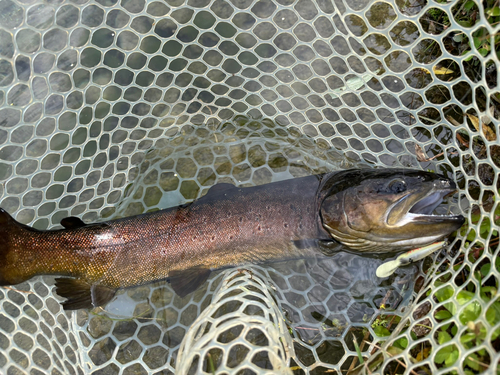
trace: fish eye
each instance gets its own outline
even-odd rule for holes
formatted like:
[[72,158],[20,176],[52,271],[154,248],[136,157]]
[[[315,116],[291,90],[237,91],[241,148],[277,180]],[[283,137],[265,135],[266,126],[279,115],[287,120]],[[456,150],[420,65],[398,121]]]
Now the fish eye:
[[406,182],[404,180],[398,179],[394,179],[396,180],[393,180],[389,183],[388,188],[392,194],[393,193],[396,194],[401,193],[407,190]]

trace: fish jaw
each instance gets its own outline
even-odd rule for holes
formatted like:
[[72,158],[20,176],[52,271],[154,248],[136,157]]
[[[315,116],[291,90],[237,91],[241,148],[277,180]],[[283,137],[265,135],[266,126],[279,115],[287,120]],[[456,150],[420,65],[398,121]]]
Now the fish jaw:
[[412,195],[405,197],[405,202],[398,203],[390,210],[386,219],[387,226],[397,229],[406,230],[412,233],[418,238],[432,237],[439,239],[460,228],[465,223],[465,218],[461,215],[456,215],[448,214],[444,215],[434,214],[435,209],[442,204],[444,199],[451,196],[457,192],[456,185],[453,181],[445,179],[441,179],[429,184],[422,184],[420,192],[416,192]]
[[414,248],[428,245],[445,237],[462,226],[465,220],[462,215],[435,215],[431,212],[441,203],[443,199],[456,191],[456,185],[452,180],[434,173],[404,169],[381,169],[367,171],[361,170],[341,173],[337,175],[333,183],[325,184],[329,189],[328,193],[323,192],[324,198],[321,203],[322,224],[332,237],[347,248],[357,251],[378,253],[410,250]]

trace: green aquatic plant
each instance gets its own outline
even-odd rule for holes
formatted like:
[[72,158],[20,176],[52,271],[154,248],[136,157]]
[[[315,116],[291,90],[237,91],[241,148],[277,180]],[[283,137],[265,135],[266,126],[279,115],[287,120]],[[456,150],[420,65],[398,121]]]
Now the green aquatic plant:
[[[480,286],[478,294],[474,283],[468,283],[466,287],[458,292],[454,298],[454,289],[449,285],[448,276],[434,285],[440,288],[433,294],[436,300],[443,303],[434,316],[438,322],[444,324],[439,326],[437,333],[438,343],[442,346],[437,353],[434,360],[436,364],[446,367],[453,365],[462,354],[456,344],[444,345],[452,340],[460,333],[459,341],[464,350],[479,349],[464,358],[464,374],[472,374],[485,371],[489,366],[490,362],[489,353],[482,346],[486,340],[496,342],[500,335],[500,328],[494,329],[488,337],[488,327],[481,321],[483,306],[490,304],[484,315],[487,325],[494,328],[500,321],[500,299],[495,299],[498,288],[498,282],[490,277],[491,263],[487,263],[474,273],[474,278]],[[461,327],[468,327],[461,333],[456,323],[451,319],[457,315]],[[494,265],[498,272],[500,268],[500,259],[496,258]]]

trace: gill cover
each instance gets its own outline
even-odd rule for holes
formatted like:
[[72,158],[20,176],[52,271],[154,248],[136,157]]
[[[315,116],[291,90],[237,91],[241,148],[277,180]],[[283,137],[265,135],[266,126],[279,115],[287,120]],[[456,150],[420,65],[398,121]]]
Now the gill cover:
[[[359,195],[359,190],[362,186],[361,183],[364,178],[364,174],[362,170],[349,170],[337,173],[326,174],[320,187],[320,199],[322,199],[320,206],[320,212],[323,225],[332,228],[338,227],[346,224],[354,230],[365,232],[369,231],[372,227],[372,223]],[[350,199],[346,201],[344,198],[345,193],[353,188]],[[351,215],[345,215],[347,211]]]

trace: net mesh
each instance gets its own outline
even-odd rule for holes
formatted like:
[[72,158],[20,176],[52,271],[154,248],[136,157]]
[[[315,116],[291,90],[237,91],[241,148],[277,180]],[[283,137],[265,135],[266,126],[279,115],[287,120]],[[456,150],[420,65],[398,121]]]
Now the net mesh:
[[399,269],[388,279],[377,279],[374,273],[381,260],[349,254],[223,271],[213,275],[202,288],[181,300],[165,282],[122,291],[105,309],[64,313],[50,277],[40,277],[20,285],[0,289],[0,372],[11,374],[98,374],[293,373],[302,374],[385,373],[491,373],[499,371],[500,299],[496,297],[500,272],[498,253],[500,147],[498,143],[500,108],[498,84],[500,5],[493,0],[426,1],[258,0],[121,0],[72,1],[0,0],[0,205],[21,222],[42,229],[54,227],[66,216],[78,216],[87,222],[124,217],[188,202],[206,193],[210,186],[221,181],[248,186],[349,167],[401,166],[435,170],[457,180],[461,194],[451,209],[467,217],[467,223],[446,250],[416,265]]

